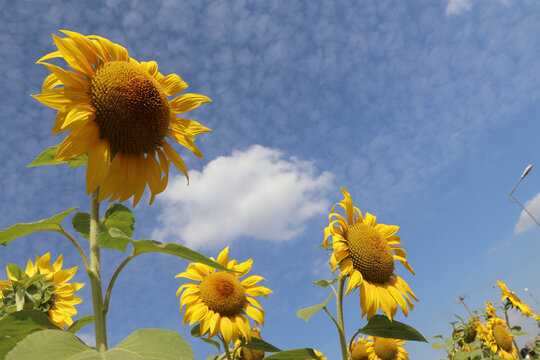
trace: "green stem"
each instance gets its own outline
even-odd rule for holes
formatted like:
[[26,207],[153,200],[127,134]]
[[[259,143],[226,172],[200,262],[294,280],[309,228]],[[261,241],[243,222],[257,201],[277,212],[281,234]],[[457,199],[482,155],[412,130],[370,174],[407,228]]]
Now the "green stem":
[[228,345],[225,341],[222,335],[220,334],[218,334],[218,337],[222,342],[224,346],[225,352],[226,355],[228,360],[232,360],[232,359]]
[[116,270],[111,279],[108,286],[105,297],[103,310],[106,315],[107,313],[109,308],[110,294],[111,296],[113,286],[120,272],[130,260],[134,258],[136,255],[132,252],[119,266]]
[[103,302],[100,266],[99,222],[99,202],[98,200],[99,188],[92,193],[91,198],[90,227],[89,237],[90,247],[90,268],[88,272],[92,290],[92,295],[94,315],[94,320],[96,344],[96,348],[99,352],[103,352],[107,350],[106,320]]
[[325,306],[324,308],[323,306],[323,309],[328,315],[334,323],[338,329],[339,332],[339,325],[337,321],[335,319]]
[[[511,326],[509,322],[509,318],[508,318],[506,306],[503,307],[506,321],[507,326],[511,332]],[[513,343],[516,349],[518,354],[518,358],[521,359],[522,359],[521,352],[520,354],[519,349],[515,340],[515,337],[513,336],[512,335]]]
[[341,276],[339,280],[337,293],[336,300],[337,311],[338,323],[338,327],[339,337],[342,355],[343,360],[348,360],[347,346],[346,342],[343,315],[343,297],[345,280],[346,280],[345,276]]
[[349,351],[352,351],[351,347],[355,337],[360,333],[360,329],[352,336],[348,346]]
[[77,249],[79,252],[86,268],[87,272],[89,271],[90,267],[88,260],[84,251],[76,240],[68,233],[63,229],[60,224],[60,233],[67,237]]

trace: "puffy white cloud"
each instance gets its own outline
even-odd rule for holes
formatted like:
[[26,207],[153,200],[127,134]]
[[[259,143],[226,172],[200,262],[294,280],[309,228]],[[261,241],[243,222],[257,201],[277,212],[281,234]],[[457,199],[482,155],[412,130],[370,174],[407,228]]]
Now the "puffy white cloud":
[[182,175],[172,179],[165,193],[158,197],[163,209],[159,217],[161,223],[151,235],[155,238],[182,241],[188,246],[197,248],[221,246],[241,237],[247,237],[260,240],[285,241],[304,232],[306,220],[314,216],[328,211],[330,203],[324,196],[332,181],[332,175],[327,172],[317,175],[311,162],[301,161],[295,158],[283,159],[283,154],[277,150],[255,145],[244,151],[235,151],[229,156],[221,156],[211,162],[201,171],[190,171],[190,185],[186,187],[186,180]]
[[[514,234],[519,234],[527,230],[536,225],[529,215],[523,210],[522,211],[518,221],[514,229]],[[527,201],[523,206],[528,210],[531,215],[537,219],[540,217],[540,192],[531,200]]]
[[459,14],[464,11],[468,11],[471,9],[472,3],[471,5],[471,0],[449,0],[445,13],[448,15],[455,15]]

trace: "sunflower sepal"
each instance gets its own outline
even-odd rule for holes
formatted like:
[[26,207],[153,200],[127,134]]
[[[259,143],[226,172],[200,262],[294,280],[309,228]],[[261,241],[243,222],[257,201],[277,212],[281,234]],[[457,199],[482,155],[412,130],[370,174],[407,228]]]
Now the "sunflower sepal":
[[422,334],[412,327],[396,320],[390,320],[387,316],[381,315],[373,315],[366,326],[358,330],[358,332],[367,335],[386,338],[398,339],[412,341],[428,342]]
[[45,150],[39,154],[33,162],[27,165],[28,168],[46,165],[54,165],[63,164],[67,163],[71,168],[75,168],[87,164],[88,159],[88,155],[86,154],[70,159],[66,161],[60,160],[54,160],[60,146],[60,143]]

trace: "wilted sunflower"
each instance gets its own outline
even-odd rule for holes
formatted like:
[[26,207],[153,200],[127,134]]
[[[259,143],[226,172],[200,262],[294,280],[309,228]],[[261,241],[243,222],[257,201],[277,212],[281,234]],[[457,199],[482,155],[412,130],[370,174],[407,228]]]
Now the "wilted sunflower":
[[[134,207],[142,196],[147,184],[152,194],[150,202],[167,187],[170,162],[174,163],[187,177],[187,169],[182,159],[167,141],[167,137],[190,149],[197,156],[203,156],[194,144],[194,136],[211,130],[194,121],[176,117],[210,101],[208,97],[198,94],[184,94],[169,100],[167,96],[172,96],[186,89],[188,85],[176,74],[165,76],[159,72],[156,61],[139,62],[130,57],[126,49],[102,37],[93,35],[85,36],[75,32],[62,30],[68,37],[62,38],[52,35],[58,50],[41,58],[38,63],[45,65],[52,73],[44,80],[42,93],[34,96],[38,101],[59,111],[51,133],[56,134],[66,130],[70,131],[58,150],[54,160],[65,161],[88,153],[86,188],[88,195],[100,186],[100,201],[110,196],[109,201],[124,201],[134,196]],[[74,71],[69,71],[43,61],[59,57],[64,59]]]
[[364,339],[364,337],[360,337],[356,340],[358,341],[353,341],[351,345],[351,360],[369,360],[369,355],[367,351],[367,340]]
[[[72,318],[77,312],[74,306],[82,302],[83,300],[73,294],[83,287],[85,283],[67,283],[76,273],[78,267],[62,270],[63,258],[61,254],[54,263],[50,266],[50,253],[47,253],[41,257],[36,256],[36,260],[35,264],[30,260],[28,261],[25,272],[29,277],[39,274],[45,274],[45,280],[53,280],[45,291],[36,291],[33,295],[34,306],[41,310],[45,311],[49,317],[50,321],[62,329],[73,324]],[[12,287],[11,281],[17,281],[18,279],[12,275],[8,268],[7,275],[10,281],[0,281],[0,289],[8,289]],[[50,294],[50,296],[42,294]]]
[[512,307],[517,308],[527,317],[531,316],[538,321],[540,321],[540,317],[533,313],[529,306],[523,302],[515,295],[513,291],[510,291],[507,287],[504,282],[498,280],[497,283],[501,290],[502,294],[501,302],[504,303],[506,299],[511,303]]
[[515,360],[519,359],[518,350],[513,345],[513,335],[509,333],[505,321],[497,317],[488,318],[485,328],[483,325],[478,328],[478,335],[484,345],[491,349],[492,354],[498,354],[499,358],[506,360]]
[[199,263],[192,263],[188,265],[187,271],[179,274],[174,277],[184,277],[199,282],[180,285],[176,295],[182,294],[180,298],[180,312],[185,304],[184,325],[188,320],[190,327],[193,323],[200,322],[200,334],[208,333],[211,338],[220,333],[227,344],[243,336],[247,341],[251,341],[251,328],[246,315],[250,317],[258,324],[264,324],[264,311],[255,296],[265,296],[273,292],[264,286],[256,285],[263,277],[255,275],[250,276],[240,281],[239,279],[251,270],[253,259],[238,264],[236,260],[229,261],[228,246],[219,255],[216,262],[238,273],[219,271],[212,267]]
[[[407,317],[409,308],[415,307],[409,297],[419,301],[406,282],[394,273],[394,260],[399,260],[413,275],[414,272],[406,260],[406,252],[396,245],[401,244],[400,237],[394,234],[399,230],[399,226],[379,224],[376,221],[376,217],[368,213],[363,218],[359,209],[354,206],[350,195],[345,189],[341,188],[344,198],[340,203],[335,204],[329,217],[329,226],[324,229],[324,247],[328,249],[328,240],[331,235],[333,252],[330,261],[333,272],[339,264],[340,270],[339,276],[349,276],[346,294],[359,286],[360,293],[362,316],[367,313],[367,319],[371,318],[380,308],[390,320],[396,313],[399,304],[403,313]],[[346,218],[334,211],[338,205],[346,211]]]
[[366,347],[367,352],[370,360],[409,360],[408,354],[404,347],[405,341],[401,340],[388,338],[378,337],[373,337],[371,336],[367,338]]

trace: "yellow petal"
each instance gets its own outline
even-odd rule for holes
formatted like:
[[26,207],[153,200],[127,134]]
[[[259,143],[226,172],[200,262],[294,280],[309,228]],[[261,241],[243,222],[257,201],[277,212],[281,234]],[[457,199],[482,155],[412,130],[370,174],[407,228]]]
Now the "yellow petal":
[[91,150],[95,143],[99,138],[99,130],[98,125],[94,122],[91,121],[86,123],[79,129],[72,130],[70,134],[65,138],[57,152],[54,160],[61,161],[65,161],[87,153],[87,152]]
[[110,165],[110,146],[107,139],[97,140],[96,145],[89,151],[86,175],[86,187],[87,195],[91,193],[103,182],[107,175]]
[[188,181],[188,185],[189,183],[189,179],[186,166],[181,158],[178,154],[168,143],[164,141],[162,144],[163,148],[164,151],[170,160],[176,165],[178,169],[182,171],[186,177]]
[[171,110],[174,114],[178,114],[183,113],[190,111],[203,104],[212,101],[211,99],[206,96],[199,94],[194,94],[190,93],[190,94],[181,95],[173,99],[169,102]]
[[189,86],[176,74],[171,74],[159,80],[158,81],[166,95],[171,96],[176,94],[186,89]]

